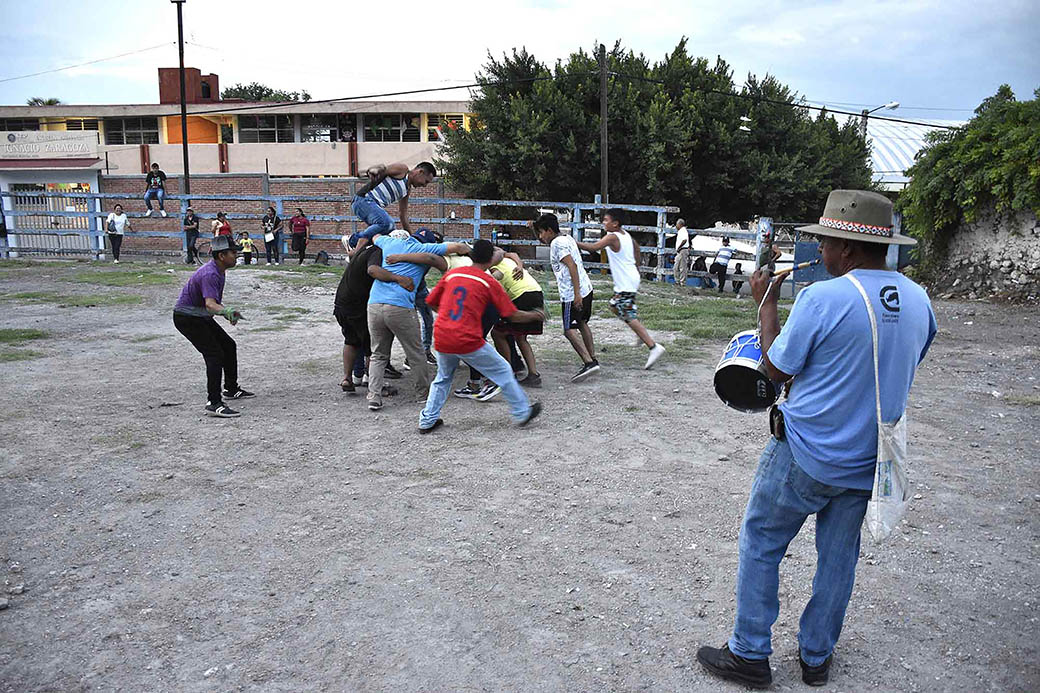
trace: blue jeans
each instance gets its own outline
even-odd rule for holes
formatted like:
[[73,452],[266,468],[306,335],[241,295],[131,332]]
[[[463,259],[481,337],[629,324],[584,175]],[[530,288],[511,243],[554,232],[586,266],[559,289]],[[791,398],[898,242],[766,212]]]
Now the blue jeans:
[[479,371],[502,389],[509,406],[512,418],[517,422],[523,421],[530,414],[531,405],[526,395],[513,374],[511,365],[489,344],[485,343],[481,348],[471,353],[459,354],[436,353],[438,365],[437,376],[431,384],[426,404],[420,415],[419,428],[429,428],[435,424],[446,401],[450,394],[455,373],[460,361],[464,361]]
[[830,656],[839,637],[853,586],[860,545],[860,532],[870,492],[826,485],[815,480],[799,468],[787,443],[771,438],[760,459],[740,532],[734,632],[728,643],[733,654],[749,659],[765,659],[771,654],[771,628],[779,613],[778,588],[780,563],[790,542],[798,533],[809,515],[816,514],[817,567],[813,582],[812,595],[801,616],[798,639],[802,658],[810,666],[819,666]]
[[433,312],[426,302],[426,298],[429,294],[429,288],[423,283],[419,287],[416,293],[415,306],[421,319],[422,325],[422,342],[425,351],[430,353],[432,346]]
[[351,208],[354,214],[365,222],[369,227],[358,236],[371,240],[377,234],[387,235],[394,230],[394,222],[388,213],[374,200],[367,196],[354,198]]
[[151,188],[146,191],[144,198],[148,211],[152,211],[151,199],[158,199],[160,210],[164,209],[165,191],[161,188]]

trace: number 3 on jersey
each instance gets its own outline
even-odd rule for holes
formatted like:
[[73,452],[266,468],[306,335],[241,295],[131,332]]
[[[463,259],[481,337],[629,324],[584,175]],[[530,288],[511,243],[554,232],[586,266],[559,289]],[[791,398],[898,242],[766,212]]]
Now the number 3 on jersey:
[[453,290],[451,295],[455,302],[455,307],[449,311],[448,316],[452,321],[456,321],[461,318],[463,311],[463,304],[468,292],[466,288],[459,286]]

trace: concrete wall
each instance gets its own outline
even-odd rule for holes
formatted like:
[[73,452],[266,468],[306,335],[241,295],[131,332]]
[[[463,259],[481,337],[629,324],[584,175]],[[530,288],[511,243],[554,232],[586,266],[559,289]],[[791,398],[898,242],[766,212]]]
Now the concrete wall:
[[935,282],[937,290],[973,298],[998,294],[1020,299],[1040,299],[1040,222],[1034,214],[1028,212],[1015,215],[985,215],[973,223],[963,225],[950,240],[945,268]]
[[[269,173],[273,176],[345,176],[350,174],[348,147],[347,143],[267,143],[263,144],[227,144],[229,173]],[[423,160],[432,161],[436,155],[437,143],[357,143],[359,172],[378,163],[404,162],[413,165]],[[107,152],[108,173],[115,175],[129,175],[140,174],[140,147],[124,145],[103,145],[98,149],[103,160]],[[219,173],[218,144],[189,144],[189,159],[192,172],[200,174]],[[149,145],[149,159],[159,165],[167,174],[182,173],[182,150],[179,144]]]

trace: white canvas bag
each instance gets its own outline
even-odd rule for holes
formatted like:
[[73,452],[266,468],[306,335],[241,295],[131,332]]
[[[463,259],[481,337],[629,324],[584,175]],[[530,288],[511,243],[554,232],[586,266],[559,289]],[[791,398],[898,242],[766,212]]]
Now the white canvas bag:
[[878,330],[874,310],[866,292],[857,278],[848,272],[844,276],[855,285],[862,297],[870,320],[872,332],[876,411],[878,438],[877,457],[872,495],[867,507],[865,521],[869,534],[874,541],[880,543],[892,533],[905,513],[910,494],[907,472],[908,468],[905,411],[896,422],[885,423],[882,419],[880,392]]

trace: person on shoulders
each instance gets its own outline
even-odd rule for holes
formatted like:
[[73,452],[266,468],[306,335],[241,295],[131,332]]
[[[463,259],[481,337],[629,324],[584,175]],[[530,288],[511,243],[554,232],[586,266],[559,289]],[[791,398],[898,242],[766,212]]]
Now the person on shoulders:
[[413,232],[408,217],[408,196],[413,188],[429,185],[436,176],[436,168],[430,163],[425,161],[412,168],[402,163],[397,163],[389,165],[381,164],[369,168],[367,172],[369,182],[357,191],[351,207],[353,213],[368,225],[365,231],[359,234],[358,241],[353,252],[359,251],[377,235],[387,235],[394,230],[394,222],[384,208],[397,201],[401,226],[410,236]]

